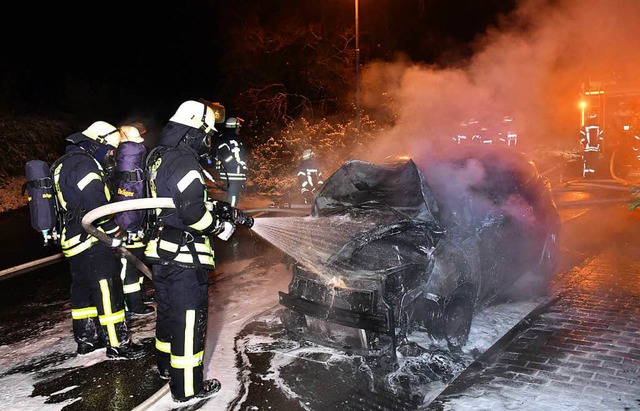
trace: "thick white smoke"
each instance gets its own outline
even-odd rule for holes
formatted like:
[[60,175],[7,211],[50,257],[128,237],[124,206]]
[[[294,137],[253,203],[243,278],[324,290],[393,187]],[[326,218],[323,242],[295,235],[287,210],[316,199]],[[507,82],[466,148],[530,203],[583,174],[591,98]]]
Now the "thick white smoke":
[[636,44],[640,31],[637,19],[640,14],[640,1],[634,0],[523,0],[512,14],[504,17],[498,27],[493,27],[476,41],[476,52],[468,62],[455,68],[428,66],[403,60],[393,64],[377,62],[366,65],[363,70],[363,103],[371,108],[378,106],[382,100],[390,101],[397,117],[396,126],[382,137],[367,156],[372,161],[379,161],[394,153],[404,153],[417,157],[455,135],[460,121],[476,118],[490,125],[508,114],[514,117],[520,131],[519,146],[526,150],[549,148],[570,149],[577,145],[580,122],[579,98],[582,82],[589,78],[610,81],[636,79],[640,62],[640,49]]

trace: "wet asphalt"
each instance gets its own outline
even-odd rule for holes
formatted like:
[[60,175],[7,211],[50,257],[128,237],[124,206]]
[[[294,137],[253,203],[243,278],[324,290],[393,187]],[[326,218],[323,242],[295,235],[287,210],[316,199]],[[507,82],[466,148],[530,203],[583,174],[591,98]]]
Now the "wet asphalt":
[[[71,368],[55,367],[78,355],[74,352],[60,352],[11,369],[0,370],[0,377],[14,374],[31,373],[37,381],[31,396],[48,397],[47,404],[64,404],[67,400],[80,397],[78,401],[60,408],[68,411],[107,410],[129,410],[141,403],[164,385],[155,372],[155,361],[151,354],[138,360],[128,361],[101,361],[87,367]],[[54,264],[3,280],[0,287],[0,345],[13,344],[42,333],[70,317],[70,276],[67,261],[61,260]],[[0,240],[2,255],[0,270],[61,252],[54,246],[44,247],[40,235],[29,227],[29,215],[27,207],[0,215],[0,226],[5,234]],[[147,339],[139,341],[151,351],[153,340]],[[130,322],[130,326],[134,331],[137,326],[135,319]],[[77,387],[73,390],[65,390],[69,387]]]

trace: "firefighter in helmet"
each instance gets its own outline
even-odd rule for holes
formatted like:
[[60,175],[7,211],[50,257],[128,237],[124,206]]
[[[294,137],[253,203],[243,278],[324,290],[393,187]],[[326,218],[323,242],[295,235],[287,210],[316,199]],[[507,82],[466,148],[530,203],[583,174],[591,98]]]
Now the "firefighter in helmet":
[[[52,164],[52,172],[61,211],[64,215],[64,224],[61,236],[62,250],[69,263],[72,278],[71,299],[73,331],[78,354],[86,354],[105,346],[107,358],[137,358],[144,355],[143,347],[132,342],[125,318],[124,299],[117,261],[113,251],[108,245],[85,232],[81,224],[82,217],[89,211],[107,204],[111,196],[104,171],[114,167],[114,153],[120,141],[120,132],[115,126],[103,121],[96,121],[83,131],[73,134],[65,139],[68,143],[65,155]],[[122,231],[111,215],[97,221],[98,228],[116,239]],[[119,240],[114,240],[113,246],[119,245]]]
[[515,126],[514,118],[509,115],[505,115],[501,121],[498,134],[498,140],[499,142],[508,146],[516,146],[517,144],[518,135]]
[[596,174],[596,164],[602,155],[602,151],[604,140],[603,132],[598,123],[597,114],[591,113],[588,118],[587,122],[581,127],[580,132],[581,136],[580,143],[583,148],[583,152],[582,156],[583,162],[583,177]]
[[226,240],[245,217],[241,211],[222,201],[214,202],[209,201],[202,168],[200,162],[210,154],[211,140],[215,131],[215,114],[211,108],[199,101],[191,100],[182,103],[161,132],[157,146],[148,153],[147,172],[150,177],[151,196],[172,198],[176,209],[164,209],[157,216],[157,229],[150,237],[145,253],[147,260],[152,264],[155,299],[157,304],[156,343],[157,365],[161,378],[169,379],[173,401],[182,402],[195,398],[207,398],[219,391],[221,385],[217,379],[204,380],[203,365],[208,309],[208,271],[215,268],[212,234]]
[[304,204],[312,204],[316,190],[318,190],[324,183],[321,171],[314,152],[310,149],[305,149],[302,154],[302,158],[297,171],[297,175],[300,188],[300,193]]
[[224,129],[217,139],[216,144],[216,166],[221,180],[226,183],[226,201],[234,207],[238,205],[240,192],[244,189],[247,178],[247,157],[245,148],[240,135],[240,130],[244,120],[238,117],[230,117],[226,120]]

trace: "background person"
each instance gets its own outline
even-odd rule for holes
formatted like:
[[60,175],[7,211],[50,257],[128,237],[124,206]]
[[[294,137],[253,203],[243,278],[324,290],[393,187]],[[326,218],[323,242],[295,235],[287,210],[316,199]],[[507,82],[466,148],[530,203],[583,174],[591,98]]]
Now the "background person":
[[238,205],[240,193],[244,189],[247,178],[247,154],[244,145],[240,136],[240,130],[244,120],[238,117],[231,117],[226,120],[224,129],[218,138],[216,144],[216,166],[218,170],[220,178],[225,184],[226,188],[226,202],[230,203],[234,207]]
[[302,159],[298,167],[297,174],[301,195],[303,203],[309,205],[313,203],[315,193],[323,184],[323,177],[317,161],[315,153],[310,149],[305,149],[302,154]]

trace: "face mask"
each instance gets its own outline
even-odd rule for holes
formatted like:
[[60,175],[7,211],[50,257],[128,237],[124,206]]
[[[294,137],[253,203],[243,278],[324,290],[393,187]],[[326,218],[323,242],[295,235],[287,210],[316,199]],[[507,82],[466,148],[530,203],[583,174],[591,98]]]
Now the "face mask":
[[99,149],[95,152],[95,158],[99,161],[103,168],[106,174],[110,174],[115,167],[115,150],[116,150],[113,146],[107,145],[101,145]]
[[212,134],[214,133],[207,133],[202,139],[198,152],[201,155],[208,155],[211,151],[211,141],[213,137]]

